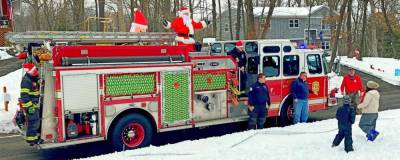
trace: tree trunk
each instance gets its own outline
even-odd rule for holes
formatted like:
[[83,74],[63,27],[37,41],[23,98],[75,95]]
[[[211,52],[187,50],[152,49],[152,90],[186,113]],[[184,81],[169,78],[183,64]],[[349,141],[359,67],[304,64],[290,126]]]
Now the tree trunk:
[[345,9],[348,3],[348,0],[344,0],[342,5],[341,6],[339,16],[339,20],[336,33],[335,36],[335,41],[330,62],[329,66],[331,69],[333,65],[337,54],[337,50],[339,41],[339,38],[342,26],[343,20]]
[[352,4],[353,0],[349,0],[347,10],[347,18],[346,22],[347,20],[346,26],[347,36],[347,40],[346,55],[349,57],[351,57],[352,53],[351,55],[353,49],[352,42],[352,30],[351,25],[352,9]]
[[192,2],[193,4],[192,0],[188,0],[189,2],[189,3],[190,16],[193,18],[193,6]]
[[307,38],[307,44],[310,44],[310,36],[311,32],[310,34],[311,20],[311,11],[313,3],[313,0],[307,0],[309,1],[305,1],[309,3],[307,4],[309,7],[308,21],[308,25],[306,26],[308,26],[307,35],[308,33]]
[[216,37],[217,35],[217,25],[216,21],[217,23],[217,19],[216,4],[216,0],[212,0],[212,27],[213,25],[212,29],[213,33],[212,31],[212,37]]
[[300,7],[301,7],[301,0],[296,0],[297,6]]
[[369,28],[370,32],[369,32],[371,37],[370,38],[370,50],[370,56],[377,57],[378,57],[377,44],[376,27],[376,19],[375,10],[376,8],[373,0],[370,0],[371,16],[370,15],[371,20],[370,21]]
[[360,57],[361,59],[361,55],[367,55],[366,44],[366,32],[365,34],[367,23],[367,10],[368,0],[363,0],[363,21],[361,34],[362,34],[361,38],[361,42]]
[[118,20],[118,31],[122,32],[126,32],[127,31],[126,26],[125,18],[124,14],[123,5],[123,0],[117,0],[117,8],[118,12],[117,10]]
[[228,2],[228,7],[229,21],[229,26],[230,36],[230,40],[233,40],[233,36],[232,21],[231,6],[231,1],[230,0],[226,1]]
[[265,22],[262,33],[261,33],[259,38],[262,39],[264,39],[268,36],[266,35],[268,31],[270,26],[270,21],[273,13],[274,7],[275,9],[276,0],[271,0],[269,6],[269,8],[267,16],[265,20]]
[[[221,0],[218,0],[219,10],[219,40],[223,39],[222,38],[222,26],[223,28],[222,23],[222,17],[221,4]],[[212,22],[215,23],[217,22]]]
[[246,24],[247,30],[246,35],[246,39],[255,39],[256,37],[256,31],[255,27],[253,9],[253,5],[252,0],[245,0],[245,4],[247,25]]
[[244,17],[242,19],[242,23],[241,24],[243,25],[240,25],[244,28],[240,29],[243,31],[242,38],[244,38],[244,33],[246,30],[246,23],[245,19],[246,21],[245,14],[245,9],[243,3],[242,4],[241,9],[242,7],[241,12],[242,10],[241,14],[242,12],[241,16]]
[[241,27],[240,23],[241,25],[240,19],[241,21],[241,13],[242,5],[243,1],[242,0],[238,0],[237,8],[236,21],[235,30],[236,36],[235,34],[235,39],[238,40],[240,39],[240,27],[241,29],[240,25]]
[[393,57],[397,55],[396,49],[394,45],[395,41],[395,36],[393,32],[393,29],[390,23],[390,21],[388,17],[385,4],[385,0],[381,0],[381,6],[385,21],[386,24],[389,32],[390,38],[390,45],[392,49],[392,53]]

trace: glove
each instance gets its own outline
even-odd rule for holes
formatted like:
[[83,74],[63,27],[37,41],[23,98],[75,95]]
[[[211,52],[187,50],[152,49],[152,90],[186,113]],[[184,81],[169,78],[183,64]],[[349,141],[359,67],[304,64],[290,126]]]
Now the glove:
[[30,114],[34,114],[36,111],[36,107],[32,106],[30,107],[29,107],[27,111],[29,115]]
[[208,26],[210,23],[211,22],[207,19],[205,19],[204,21]]
[[168,27],[169,22],[164,18],[162,18],[161,21],[163,25],[165,28]]

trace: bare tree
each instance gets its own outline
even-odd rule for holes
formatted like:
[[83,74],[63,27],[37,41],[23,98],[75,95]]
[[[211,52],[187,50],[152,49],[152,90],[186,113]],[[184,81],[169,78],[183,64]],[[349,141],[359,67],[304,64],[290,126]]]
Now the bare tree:
[[242,0],[238,0],[237,7],[237,11],[236,15],[238,16],[236,16],[237,20],[236,18],[235,30],[236,34],[235,39],[238,40],[240,39],[240,35],[241,21],[240,23],[241,17],[241,12],[243,11],[241,11],[243,3],[243,1]]
[[374,17],[376,17],[375,12],[376,7],[375,6],[374,0],[370,0],[371,16],[370,15],[369,32],[370,37],[369,42],[370,42],[368,46],[369,46],[370,56],[377,57],[378,57],[377,44],[376,27],[376,23],[377,19]]
[[392,26],[391,25],[390,21],[388,17],[386,8],[385,4],[385,0],[381,0],[381,6],[385,21],[385,22],[387,26],[390,38],[390,47],[391,45],[393,55],[396,55],[396,49],[394,45],[395,41],[395,39]]
[[266,38],[266,35],[270,27],[270,22],[274,9],[276,4],[276,0],[270,0],[269,8],[267,16],[265,20],[265,22],[262,33],[261,33],[259,38],[261,39]]
[[42,7],[43,7],[44,3],[43,3],[39,0],[23,0],[23,2],[28,4],[32,10],[31,14],[33,18],[33,27],[34,25],[33,29],[38,31],[41,30],[41,23],[40,16],[40,12],[39,12]]
[[339,19],[337,28],[335,36],[335,42],[333,48],[332,54],[329,66],[329,68],[332,68],[333,65],[337,54],[337,50],[339,42],[339,39],[341,31],[343,20],[345,9],[348,3],[348,0],[344,0],[340,8]]
[[126,25],[123,7],[123,0],[117,0],[117,8],[118,24],[118,30],[124,32],[126,32],[127,31],[126,26]]
[[346,26],[347,36],[347,40],[346,55],[350,56],[353,49],[351,48],[353,48],[352,43],[352,33],[351,35],[352,31],[351,25],[352,9],[352,4],[353,0],[349,0],[347,10],[347,15]]
[[252,0],[245,0],[246,17],[247,23],[246,39],[255,39],[256,37],[256,32],[254,16],[253,9],[253,5]]
[[[367,10],[368,0],[363,0],[363,20],[362,24],[361,39],[361,48],[360,53],[362,53],[364,55],[366,55],[366,42],[365,38],[366,40],[366,35],[365,30],[366,32],[367,18]],[[361,54],[360,55],[361,58]]]
[[[222,17],[221,4],[221,0],[218,0],[219,10],[219,34],[220,40],[222,37]],[[214,23],[216,23],[215,21]]]
[[213,32],[212,33],[212,37],[216,37],[217,33],[217,22],[216,24],[217,20],[216,5],[216,0],[212,0],[212,20],[213,18],[212,22],[213,20],[212,24],[213,28],[212,27]]
[[229,21],[229,25],[230,35],[230,39],[233,40],[233,33],[232,24],[232,20],[231,5],[231,1],[229,0],[227,0],[228,6]]

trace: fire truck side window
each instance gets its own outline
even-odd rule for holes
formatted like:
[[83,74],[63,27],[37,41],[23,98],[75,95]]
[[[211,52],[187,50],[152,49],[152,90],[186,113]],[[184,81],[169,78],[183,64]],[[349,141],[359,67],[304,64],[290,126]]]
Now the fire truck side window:
[[222,47],[221,43],[215,43],[211,45],[211,53],[215,55],[216,55],[222,52]]
[[297,76],[299,73],[300,68],[299,61],[299,56],[297,55],[285,55],[283,58],[283,72],[284,76]]
[[225,43],[224,46],[224,50],[226,54],[227,52],[227,55],[230,55],[230,53],[236,46],[237,45],[233,42],[231,43]]
[[307,56],[307,60],[308,68],[310,74],[321,74],[322,72],[322,67],[320,55],[316,54],[311,54]]
[[266,76],[267,77],[276,77],[280,75],[279,70],[280,69],[279,64],[280,64],[279,60],[279,56],[265,56],[263,59],[263,72]]
[[245,45],[245,50],[247,54],[252,55],[258,55],[258,46],[257,42],[247,42]]

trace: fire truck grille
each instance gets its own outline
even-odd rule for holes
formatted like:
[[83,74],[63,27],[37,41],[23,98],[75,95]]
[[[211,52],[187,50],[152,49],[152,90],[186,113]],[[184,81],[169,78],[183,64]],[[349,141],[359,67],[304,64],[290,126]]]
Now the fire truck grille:
[[190,119],[190,104],[191,100],[190,87],[189,72],[165,72],[163,78],[164,83],[163,88],[163,122],[168,124],[181,122]]
[[224,73],[203,73],[199,74],[195,74],[194,77],[194,90],[197,91],[213,90],[224,89],[226,85],[226,74]]
[[155,93],[156,89],[155,77],[155,73],[146,73],[142,74],[116,74],[106,75],[105,78],[105,91],[106,97],[125,96],[131,95],[135,95],[148,94]]

